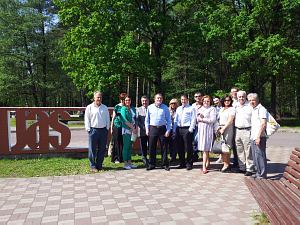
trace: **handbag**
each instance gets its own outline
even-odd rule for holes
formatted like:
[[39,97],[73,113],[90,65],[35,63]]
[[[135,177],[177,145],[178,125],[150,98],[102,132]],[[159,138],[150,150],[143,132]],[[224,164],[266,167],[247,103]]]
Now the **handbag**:
[[230,146],[226,144],[225,139],[224,141],[223,135],[219,134],[215,137],[212,148],[212,153],[219,154],[225,153],[229,153],[230,151]]
[[132,131],[131,137],[131,141],[134,142],[136,141],[137,137],[137,133],[133,133]]
[[266,134],[268,137],[275,133],[280,127],[279,123],[275,120],[273,116],[268,112],[267,113],[267,119],[266,130]]

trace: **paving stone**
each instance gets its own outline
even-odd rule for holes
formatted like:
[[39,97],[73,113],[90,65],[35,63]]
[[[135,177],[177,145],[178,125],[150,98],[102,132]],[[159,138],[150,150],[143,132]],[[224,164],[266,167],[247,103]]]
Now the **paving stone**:
[[[195,163],[195,168],[190,171],[173,169],[169,172],[159,169],[148,171],[143,169],[115,171],[102,173],[72,176],[32,178],[0,178],[0,224],[128,224],[132,225],[137,224],[230,224],[253,224],[252,217],[253,211],[258,211],[259,207],[244,183],[244,176],[240,174],[223,174],[218,171],[219,166],[212,163],[210,171],[207,175],[200,174],[201,163]],[[266,153],[271,162],[278,163],[286,162],[290,153],[290,149],[283,149],[269,146]]]

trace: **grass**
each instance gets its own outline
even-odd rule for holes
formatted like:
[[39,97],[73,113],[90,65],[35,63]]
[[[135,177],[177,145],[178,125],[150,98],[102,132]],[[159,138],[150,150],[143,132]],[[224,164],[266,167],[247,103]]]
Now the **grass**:
[[300,119],[292,118],[281,118],[281,120],[277,122],[279,122],[279,123],[282,127],[286,127],[300,129]]
[[254,211],[252,214],[252,219],[253,217],[254,223],[256,225],[269,225],[270,223],[265,213],[261,213],[261,212]]
[[[86,174],[90,173],[89,162],[87,158],[81,159],[67,158],[59,157],[54,158],[48,158],[26,159],[0,159],[0,177],[32,177],[55,176],[73,175],[82,174]],[[123,170],[123,163],[117,164],[112,163],[110,157],[106,157],[103,164],[104,169],[99,172],[118,170]],[[139,167],[137,168],[143,168],[144,166],[140,156],[136,155],[132,157],[133,163]]]

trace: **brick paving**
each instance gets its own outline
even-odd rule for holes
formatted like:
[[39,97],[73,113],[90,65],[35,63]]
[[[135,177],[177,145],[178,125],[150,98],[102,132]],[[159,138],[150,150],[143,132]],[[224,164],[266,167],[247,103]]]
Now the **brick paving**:
[[149,171],[142,169],[73,176],[35,178],[12,178],[0,180],[0,224],[252,224],[251,213],[259,208],[243,182],[244,176],[240,174],[223,174],[217,171],[212,171],[205,175],[201,174],[199,168],[190,171],[174,169],[168,172],[160,169]]
[[[149,171],[142,169],[137,169],[129,171],[115,171],[102,173],[72,176],[29,178],[10,178],[0,179],[0,224],[128,224],[132,225],[141,224],[253,224],[252,213],[259,210],[258,205],[244,183],[244,174],[224,174],[219,172],[216,165],[212,164],[212,168],[208,174],[204,175],[200,173],[200,162],[192,171],[173,169],[169,172],[161,169]],[[268,146],[270,177],[275,177],[281,173],[291,151],[290,147],[285,147]]]

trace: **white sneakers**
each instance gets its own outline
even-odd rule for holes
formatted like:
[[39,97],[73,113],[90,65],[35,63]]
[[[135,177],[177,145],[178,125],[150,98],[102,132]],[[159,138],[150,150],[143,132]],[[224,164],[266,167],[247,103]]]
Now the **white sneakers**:
[[127,170],[133,169],[137,168],[137,166],[133,164],[125,164],[123,168]]
[[131,166],[129,164],[125,164],[123,168],[127,170],[131,170]]
[[137,166],[133,164],[129,164],[129,166],[133,169],[137,168]]

